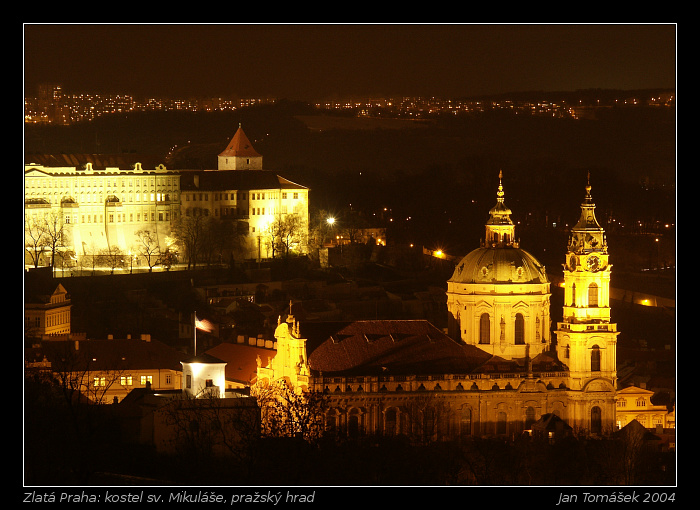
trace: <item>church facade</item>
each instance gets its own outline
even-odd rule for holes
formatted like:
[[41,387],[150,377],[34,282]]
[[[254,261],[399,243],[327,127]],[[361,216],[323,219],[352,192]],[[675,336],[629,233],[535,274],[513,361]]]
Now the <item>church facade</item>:
[[[267,365],[258,368],[256,385],[283,381],[298,389],[325,392],[330,407],[325,416],[326,428],[345,435],[405,435],[419,441],[476,436],[514,437],[529,431],[538,420],[555,415],[578,435],[605,435],[614,431],[616,374],[615,367],[616,329],[610,322],[608,292],[610,267],[604,233],[595,220],[594,209],[588,186],[579,224],[572,230],[571,240],[564,255],[569,263],[565,272],[567,295],[563,321],[555,326],[556,346],[550,334],[550,286],[544,267],[518,244],[502,188],[499,184],[496,206],[489,213],[484,244],[461,259],[447,284],[448,332],[443,332],[426,321],[385,320],[325,323],[301,322],[291,315],[276,328],[277,352]],[[578,260],[571,266],[572,254]]]

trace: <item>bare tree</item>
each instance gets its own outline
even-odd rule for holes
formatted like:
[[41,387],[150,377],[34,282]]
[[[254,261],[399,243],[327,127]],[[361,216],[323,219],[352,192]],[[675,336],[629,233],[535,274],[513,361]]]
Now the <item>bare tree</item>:
[[73,342],[59,342],[51,360],[52,379],[60,387],[67,403],[83,403],[97,405],[106,403],[107,395],[113,385],[118,384],[125,371],[121,368],[122,362],[116,355],[112,360],[101,360],[112,368],[106,369],[96,368],[91,356],[82,352]]
[[65,247],[68,243],[68,232],[63,216],[58,212],[52,211],[44,216],[45,226],[45,232],[47,240],[47,245],[51,254],[51,266],[54,267],[56,254],[59,248]]
[[120,247],[116,246],[109,246],[109,247],[100,251],[99,256],[100,261],[110,268],[111,275],[113,274],[115,269],[124,267],[126,265],[125,256]]
[[256,398],[261,409],[262,417],[262,436],[267,437],[274,437],[301,438],[308,442],[314,442],[321,438],[325,428],[324,419],[325,413],[328,407],[328,400],[322,392],[313,391],[297,390],[285,381],[280,381],[274,384],[257,384],[251,392]]
[[224,455],[235,458],[243,467],[255,455],[257,442],[260,437],[260,411],[254,398],[247,397],[233,398],[220,398],[209,393],[199,399],[189,396],[183,392],[158,410],[169,432],[167,442],[168,446],[174,451],[181,452],[190,461],[204,461],[215,455]]
[[410,440],[416,444],[429,444],[434,441],[449,436],[450,432],[447,428],[449,424],[453,421],[454,414],[452,408],[445,402],[437,398],[436,393],[425,391],[415,398],[411,399],[406,406],[409,419],[407,432]]
[[201,250],[202,252],[205,235],[204,229],[207,217],[199,214],[192,216],[181,216],[174,228],[173,233],[179,244],[183,247],[188,263],[188,269],[195,269]]
[[319,250],[325,246],[328,239],[332,239],[336,228],[336,218],[326,210],[319,210],[313,214],[313,216],[309,223],[307,246],[310,252],[317,257]]
[[38,267],[43,253],[46,252],[50,253],[50,265],[54,268],[56,260],[56,256],[59,250],[67,245],[68,241],[68,231],[65,227],[64,218],[59,212],[53,211],[49,211],[39,217],[32,216],[25,218],[25,251],[30,254],[35,267]]
[[157,234],[147,229],[140,229],[135,233],[137,238],[137,252],[144,257],[149,268],[149,272],[152,272],[153,266],[159,263],[161,252],[158,240]]
[[209,249],[208,257],[208,261],[222,263],[226,260],[231,260],[235,258],[235,254],[241,252],[243,247],[243,235],[236,220],[222,219],[217,219],[208,221],[206,232],[207,232],[207,245]]
[[281,252],[285,258],[293,251],[301,251],[304,247],[308,231],[308,226],[301,216],[294,214],[286,214],[288,215],[277,214],[274,219],[269,225],[267,235],[267,241],[272,249],[273,259],[277,252]]
[[49,242],[48,236],[45,229],[46,224],[44,218],[37,218],[34,216],[25,216],[25,250],[30,256],[36,269],[39,265],[41,256]]

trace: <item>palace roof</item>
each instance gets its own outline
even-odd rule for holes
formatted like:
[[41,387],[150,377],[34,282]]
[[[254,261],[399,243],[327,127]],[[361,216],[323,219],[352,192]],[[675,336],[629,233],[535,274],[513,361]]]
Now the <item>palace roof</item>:
[[212,191],[245,190],[286,189],[292,190],[297,189],[301,190],[307,188],[286,179],[273,172],[264,170],[217,170],[203,171],[181,170],[180,186],[182,191]]
[[49,168],[60,167],[73,167],[80,171],[84,168],[87,163],[91,163],[94,170],[103,170],[107,168],[111,168],[128,169],[133,168],[136,163],[141,163],[143,169],[151,169],[155,168],[164,162],[162,156],[137,153],[105,154],[96,154],[73,153],[69,154],[29,154],[25,156],[26,165],[37,165]]

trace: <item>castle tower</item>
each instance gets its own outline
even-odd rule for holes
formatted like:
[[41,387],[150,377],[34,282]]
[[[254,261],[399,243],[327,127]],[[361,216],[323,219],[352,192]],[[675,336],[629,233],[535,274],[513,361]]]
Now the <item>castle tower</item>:
[[448,314],[448,330],[451,337],[477,347],[491,354],[510,359],[532,357],[550,349],[550,285],[544,266],[530,254],[521,248],[515,238],[515,226],[510,216],[512,211],[505,204],[502,174],[500,172],[496,204],[489,212],[489,218],[485,226],[485,239],[480,248],[473,250],[458,263],[452,276],[448,282],[447,298]]
[[616,361],[616,349],[617,335],[616,324],[611,323],[610,302],[610,272],[612,266],[609,262],[608,248],[604,230],[597,222],[589,182],[586,187],[586,194],[582,204],[580,218],[571,231],[564,267],[564,280],[565,290],[562,322],[558,323],[555,333],[557,340],[556,350],[559,360],[569,367],[569,389],[586,394],[575,413],[576,419],[573,425],[585,428],[595,433],[614,423],[614,393],[617,382]]
[[262,156],[258,153],[255,150],[239,124],[239,128],[229,143],[225,150],[218,155],[218,170],[262,170]]

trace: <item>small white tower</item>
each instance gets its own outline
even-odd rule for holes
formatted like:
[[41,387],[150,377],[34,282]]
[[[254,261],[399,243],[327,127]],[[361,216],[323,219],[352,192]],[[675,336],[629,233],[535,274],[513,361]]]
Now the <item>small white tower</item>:
[[192,398],[212,397],[219,398],[225,398],[225,372],[226,362],[205,353],[181,362],[183,369],[183,392],[188,396]]

